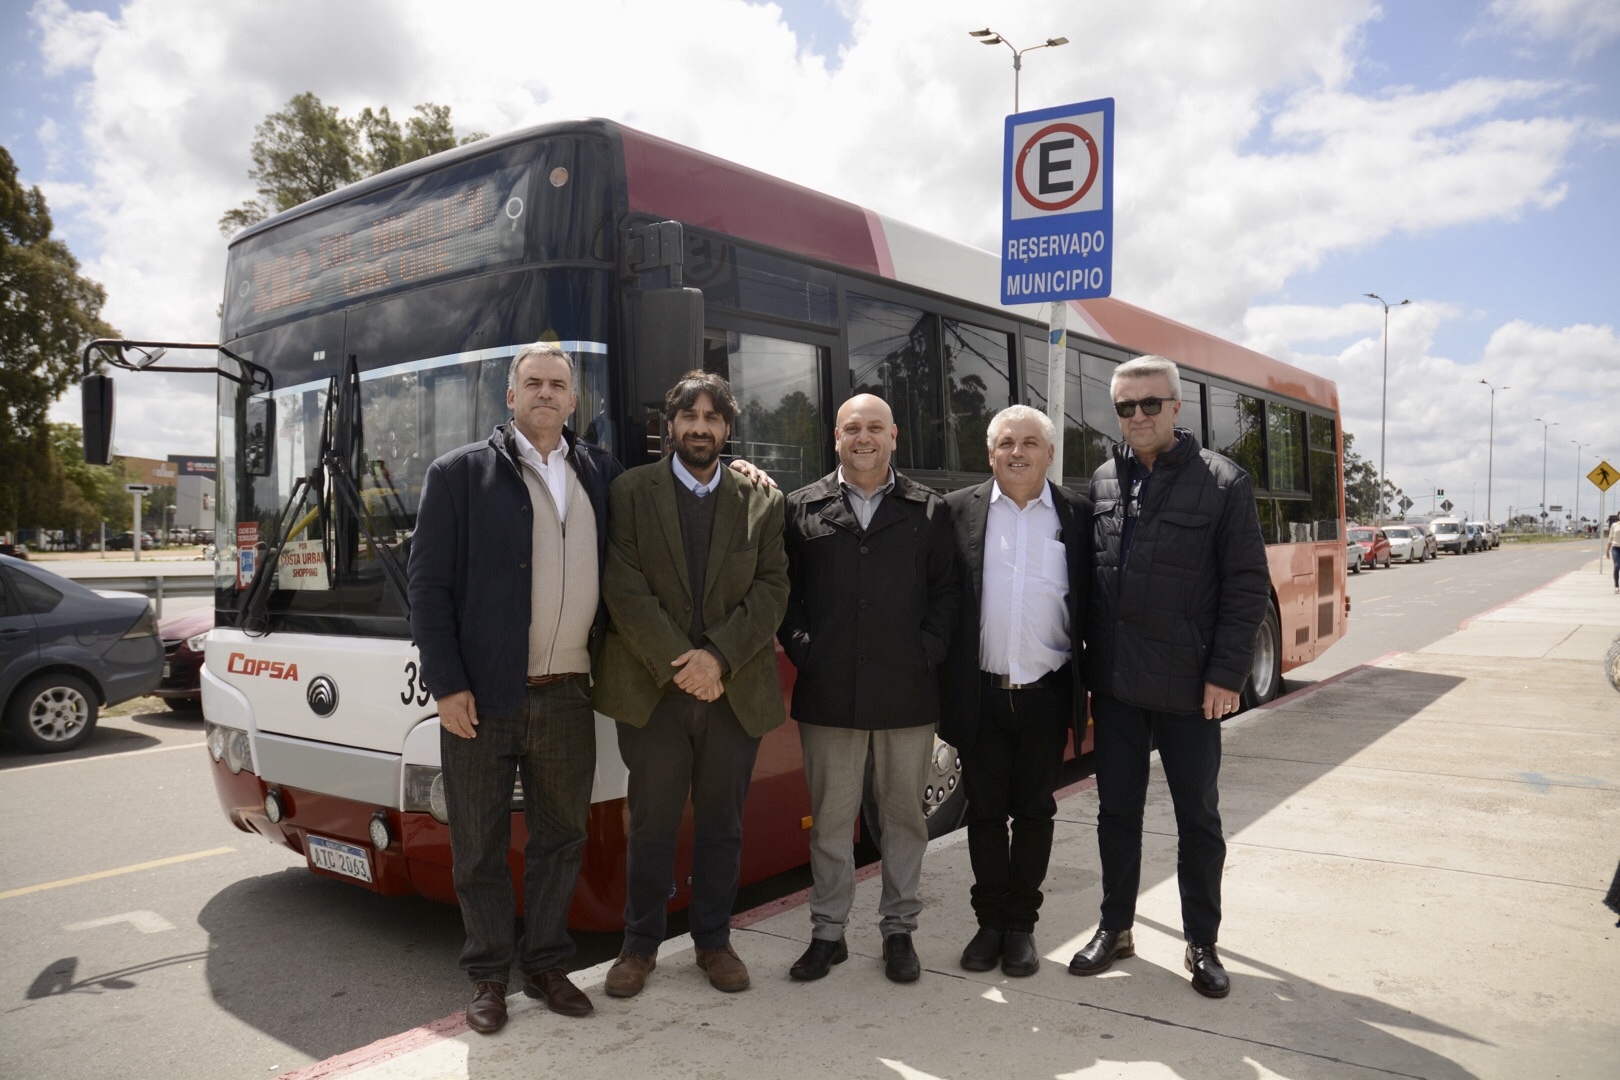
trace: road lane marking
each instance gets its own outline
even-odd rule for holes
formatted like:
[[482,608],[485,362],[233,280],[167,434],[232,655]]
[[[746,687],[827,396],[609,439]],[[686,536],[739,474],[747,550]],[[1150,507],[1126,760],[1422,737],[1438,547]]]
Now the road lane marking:
[[1437,579],[1432,583],[1436,585],[1445,583],[1455,579],[1451,577],[1441,579]]
[[1390,598],[1394,594],[1386,594],[1378,597],[1366,598],[1358,598],[1356,602],[1359,605],[1364,605],[1379,602]]
[[67,925],[63,929],[70,931],[88,930],[127,922],[137,931],[147,934],[174,930],[174,925],[155,912],[148,910],[140,910]]
[[0,893],[0,901],[19,896],[88,882],[232,852],[237,849],[227,846],[140,863],[65,879],[18,888]]
[[178,750],[184,750],[207,746],[205,740],[125,751],[113,750],[100,754],[68,759],[10,766],[0,770],[5,773],[12,773],[110,760],[116,760],[136,756]]

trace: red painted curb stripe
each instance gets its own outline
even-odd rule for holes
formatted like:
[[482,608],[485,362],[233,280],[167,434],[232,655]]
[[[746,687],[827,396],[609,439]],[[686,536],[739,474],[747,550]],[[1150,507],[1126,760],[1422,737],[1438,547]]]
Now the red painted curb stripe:
[[280,1074],[280,1080],[332,1080],[353,1069],[369,1066],[411,1053],[424,1047],[453,1038],[468,1030],[463,1011],[451,1015],[407,1031],[291,1072]]

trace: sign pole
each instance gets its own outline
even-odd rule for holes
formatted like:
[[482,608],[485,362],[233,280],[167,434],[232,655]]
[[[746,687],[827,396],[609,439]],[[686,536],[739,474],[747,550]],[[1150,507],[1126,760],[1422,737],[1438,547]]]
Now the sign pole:
[[133,559],[137,562],[141,561],[142,547],[142,500],[143,496],[140,491],[133,491],[132,495],[133,503]]
[[1047,411],[1055,427],[1054,459],[1047,476],[1054,483],[1062,486],[1064,474],[1064,450],[1066,407],[1066,329],[1067,301],[1054,300],[1051,305],[1049,329],[1049,349],[1047,379]]

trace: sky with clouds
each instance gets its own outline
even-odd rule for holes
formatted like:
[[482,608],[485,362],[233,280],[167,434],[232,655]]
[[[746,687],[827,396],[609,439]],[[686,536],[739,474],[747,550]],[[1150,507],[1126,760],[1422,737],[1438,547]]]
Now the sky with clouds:
[[[0,141],[48,198],[59,235],[109,294],[105,317],[127,336],[215,340],[225,258],[217,217],[252,194],[248,154],[256,123],[306,89],[349,116],[370,104],[403,116],[423,100],[451,105],[459,128],[496,133],[561,118],[607,116],[989,249],[998,247],[1003,120],[1013,101],[1012,50],[975,42],[966,31],[989,25],[1021,48],[1061,34],[1070,44],[1025,55],[1020,90],[1024,110],[1105,97],[1117,99],[1115,295],[1335,379],[1357,451],[1377,459],[1385,311],[1362,293],[1413,301],[1389,312],[1386,474],[1415,497],[1437,486],[1477,517],[1485,514],[1491,384],[1510,387],[1495,394],[1493,516],[1541,501],[1544,460],[1548,503],[1572,507],[1577,479],[1601,457],[1620,464],[1620,0],[1311,0],[1000,0],[680,0],[456,0],[8,0],[0,14]],[[194,379],[121,378],[118,449],[144,456],[211,452],[212,390]],[[1595,512],[1597,489],[1581,481],[1582,512]],[[57,412],[76,420],[76,393]]]

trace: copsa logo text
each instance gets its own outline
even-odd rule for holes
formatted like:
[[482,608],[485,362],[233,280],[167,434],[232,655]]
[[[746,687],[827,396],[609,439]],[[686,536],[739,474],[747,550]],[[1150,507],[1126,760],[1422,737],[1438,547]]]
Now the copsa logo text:
[[253,676],[263,676],[273,679],[298,681],[298,671],[296,663],[288,664],[282,661],[248,657],[241,653],[230,653],[226,669],[230,672]]

